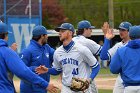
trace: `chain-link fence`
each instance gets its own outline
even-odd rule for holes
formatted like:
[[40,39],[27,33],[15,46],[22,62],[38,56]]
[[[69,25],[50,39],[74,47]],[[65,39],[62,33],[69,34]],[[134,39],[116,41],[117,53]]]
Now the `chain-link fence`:
[[5,20],[3,19],[8,17],[6,16],[15,16],[13,17],[17,16],[19,17],[21,16],[25,16],[27,17],[32,16],[30,17],[34,16],[32,17],[37,16],[39,16],[40,13],[39,8],[39,0],[0,0],[0,16],[1,20]]

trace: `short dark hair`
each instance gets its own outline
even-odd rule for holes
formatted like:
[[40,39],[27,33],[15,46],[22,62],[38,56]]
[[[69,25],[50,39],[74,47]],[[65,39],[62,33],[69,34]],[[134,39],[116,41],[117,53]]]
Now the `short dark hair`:
[[90,28],[85,28],[83,29],[79,29],[76,31],[76,35],[82,35],[83,34],[85,29],[89,29]]
[[84,29],[79,29],[76,31],[76,35],[82,35],[84,33]]
[[4,39],[8,34],[8,32],[4,32],[0,33],[0,39]]

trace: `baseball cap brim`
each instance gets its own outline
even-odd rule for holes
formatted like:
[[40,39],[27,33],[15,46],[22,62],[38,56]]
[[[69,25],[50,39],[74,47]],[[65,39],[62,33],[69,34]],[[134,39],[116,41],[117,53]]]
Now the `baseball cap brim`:
[[59,32],[62,28],[62,30],[67,30],[67,29],[62,27],[58,27],[54,29],[56,30],[55,31]]
[[94,27],[96,26],[92,26],[88,28],[93,29],[96,28]]
[[12,34],[12,32],[10,31],[8,31],[8,34]]
[[123,27],[119,27],[118,29],[120,29],[129,30]]
[[52,34],[52,32],[51,31],[47,31],[47,34]]

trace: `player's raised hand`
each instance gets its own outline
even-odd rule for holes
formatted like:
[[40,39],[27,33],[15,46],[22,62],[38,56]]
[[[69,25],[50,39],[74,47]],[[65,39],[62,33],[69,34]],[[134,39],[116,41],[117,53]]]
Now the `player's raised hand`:
[[58,93],[59,88],[53,85],[54,84],[49,84],[47,88],[45,89],[47,90],[51,93]]
[[101,27],[104,34],[105,35],[106,35],[108,28],[109,30],[109,26],[108,22],[104,22],[103,26]]
[[41,65],[35,69],[35,72],[38,74],[43,74],[48,72],[48,68],[43,65]]
[[112,27],[111,29],[108,29],[106,34],[105,37],[110,40],[111,39],[115,36],[113,32],[113,31]]

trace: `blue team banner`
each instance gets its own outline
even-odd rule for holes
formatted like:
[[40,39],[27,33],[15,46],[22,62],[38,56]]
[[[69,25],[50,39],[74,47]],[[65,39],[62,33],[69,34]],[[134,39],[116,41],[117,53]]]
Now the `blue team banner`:
[[40,20],[39,17],[32,17],[32,19],[29,19],[29,17],[18,17],[20,18],[16,17],[9,17],[7,21],[8,26],[8,30],[12,33],[8,34],[9,36],[8,44],[10,45],[15,42],[18,44],[17,52],[20,53],[29,43],[32,36],[32,31],[34,27],[35,26],[40,24]]

